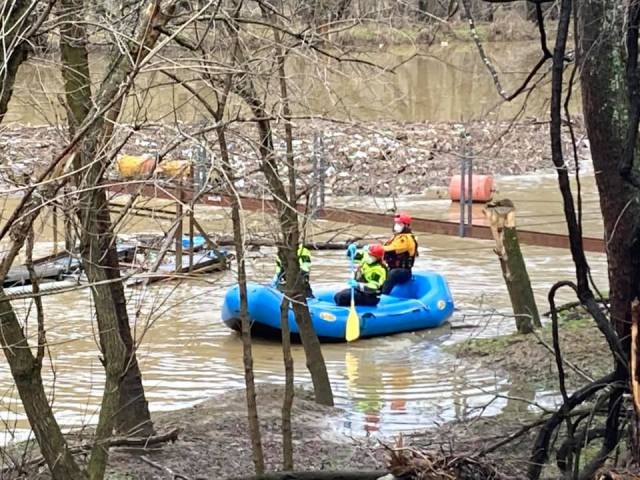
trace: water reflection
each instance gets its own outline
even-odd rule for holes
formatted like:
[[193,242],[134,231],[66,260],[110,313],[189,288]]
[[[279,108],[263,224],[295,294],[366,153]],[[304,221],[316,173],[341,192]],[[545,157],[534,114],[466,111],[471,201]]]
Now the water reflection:
[[[521,112],[524,116],[537,117],[545,114],[548,108],[548,89],[540,89],[525,97],[506,103],[502,101],[491,78],[473,45],[454,43],[441,47],[433,47],[426,51],[405,48],[397,48],[384,52],[376,51],[362,57],[383,67],[391,67],[403,63],[393,73],[352,64],[320,61],[311,64],[307,58],[291,56],[288,64],[292,105],[295,113],[309,113],[333,117],[364,120],[435,121],[466,121],[476,119],[511,119]],[[41,58],[23,65],[19,71],[14,94],[5,121],[36,124],[51,123],[64,115],[63,107],[52,101],[63,90],[58,64]],[[140,88],[153,87],[153,94],[130,100],[125,107],[125,119],[144,118],[151,122],[170,122],[174,121],[197,122],[208,115],[183,87],[163,83],[163,78],[152,72],[140,75],[135,83]],[[512,90],[521,83],[537,59],[533,54],[540,47],[534,42],[486,44],[487,51],[493,55],[505,88]],[[98,81],[106,67],[106,58],[100,54],[90,56],[94,81]],[[199,81],[192,84],[202,98],[214,98],[214,93]],[[175,74],[190,77],[186,69],[177,69]]]
[[[452,323],[477,325],[471,329],[453,330],[446,328],[359,341],[353,344],[327,344],[323,349],[338,406],[345,410],[344,418],[334,427],[350,434],[386,435],[423,428],[452,419],[495,414],[505,409],[517,412],[526,405],[507,401],[508,395],[531,399],[548,406],[558,400],[553,392],[535,392],[530,385],[516,386],[490,369],[456,359],[443,352],[443,346],[468,338],[501,334],[513,331],[514,323],[508,316],[508,297],[492,242],[419,234],[422,253],[415,268],[440,270],[447,277],[458,308]],[[216,394],[244,386],[241,340],[224,326],[218,316],[224,290],[235,281],[234,272],[225,272],[198,280],[154,285],[142,299],[139,289],[127,289],[133,321],[139,304],[144,314],[135,321],[136,334],[145,338],[138,353],[150,406],[155,411],[187,407]],[[104,372],[98,358],[89,291],[85,290],[45,298],[52,363],[45,366],[45,380],[49,393],[55,392],[55,413],[66,427],[92,421],[99,405]],[[549,286],[559,279],[573,277],[573,267],[568,251],[525,246],[524,253],[536,298],[543,311]],[[552,201],[553,179],[535,182],[507,179],[499,182],[503,190],[518,200],[519,211],[540,215],[559,209],[560,205],[524,201],[535,196],[531,184]],[[318,287],[339,286],[349,277],[344,252],[326,251],[314,253],[313,279]],[[278,343],[256,340],[254,346],[256,378],[260,382],[284,383],[282,353]],[[273,248],[252,253],[248,275],[256,281],[267,281],[273,273]],[[211,231],[226,231],[230,224],[222,209],[199,209],[205,228]],[[293,345],[296,384],[310,385],[303,351],[299,345]],[[6,362],[0,362],[0,386],[6,405],[15,402],[10,374]],[[401,199],[410,211],[424,216],[438,211],[431,202],[417,197]],[[589,253],[592,272],[600,287],[606,288],[605,256]],[[27,425],[21,409],[12,405],[14,413],[2,412],[3,419],[23,430]],[[146,220],[130,223],[131,230],[146,231],[157,228]],[[27,300],[14,303],[23,318],[31,304]],[[598,201],[595,192],[586,181],[586,202]],[[360,228],[353,230],[387,235],[387,230]],[[258,215],[252,218],[256,225],[265,225],[265,220]],[[313,227],[317,230],[330,228],[322,222]],[[441,209],[447,213],[451,206],[445,203]],[[595,222],[590,227],[594,233],[598,227]]]

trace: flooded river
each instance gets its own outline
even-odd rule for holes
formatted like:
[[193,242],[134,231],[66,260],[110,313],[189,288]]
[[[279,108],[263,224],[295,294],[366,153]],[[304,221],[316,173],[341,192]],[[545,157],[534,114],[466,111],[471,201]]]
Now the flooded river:
[[[295,57],[289,63],[290,92],[296,113],[359,120],[389,119],[414,122],[427,121],[465,121],[481,119],[511,119],[518,115],[535,118],[546,114],[549,102],[549,88],[542,88],[510,103],[503,103],[492,80],[472,43],[450,43],[431,48],[427,51],[404,48],[383,49],[358,57],[388,68],[397,66],[393,73],[359,65],[312,62]],[[63,93],[57,58],[35,60],[21,67],[6,121],[34,124],[55,124],[65,113],[57,100]],[[133,113],[149,122],[197,122],[205,118],[205,112],[184,88],[169,85],[154,65],[151,70],[139,77],[137,94],[127,104],[125,119],[131,122],[134,118]],[[487,44],[506,91],[511,92],[517,88],[537,61],[539,47],[534,41]],[[106,66],[106,58],[98,54],[90,57],[96,84]],[[214,93],[200,82],[194,82],[193,86],[201,96],[214,102]],[[178,68],[177,73],[188,77],[188,69]]]
[[[512,331],[514,322],[509,316],[508,298],[492,242],[423,234],[419,236],[421,252],[416,269],[434,269],[446,274],[457,306],[452,325],[477,325],[471,329],[442,329],[359,341],[352,344],[326,345],[323,349],[338,406],[346,411],[334,428],[357,436],[375,432],[384,435],[426,427],[452,419],[472,416],[497,393],[522,395],[528,389],[510,383],[495,372],[459,361],[444,352],[442,346],[476,336],[490,336]],[[127,289],[137,336],[143,338],[139,354],[148,399],[153,412],[188,407],[210,396],[244,385],[240,339],[220,322],[219,311],[223,293],[235,280],[233,270],[179,283],[171,282],[151,287],[141,299],[141,289]],[[48,365],[47,380],[58,418],[67,427],[92,422],[99,404],[103,374],[96,350],[89,291],[85,290],[46,298],[47,330],[55,379]],[[520,224],[529,228],[562,231],[561,210],[553,176],[498,178],[500,194],[514,199],[518,208]],[[546,309],[546,291],[558,279],[574,278],[569,251],[523,246],[524,252],[541,312]],[[313,253],[313,286],[343,285],[348,276],[348,266],[342,250]],[[254,350],[257,381],[283,383],[282,353],[277,343],[256,340]],[[16,403],[7,364],[0,361],[0,391],[4,392],[2,414],[7,424],[6,433],[24,434],[26,420]],[[426,200],[422,197],[400,198],[400,205],[420,216],[447,218],[458,211],[446,200]],[[263,281],[271,277],[274,268],[272,248],[250,252],[249,273],[252,280]],[[598,204],[593,180],[585,180],[585,234],[601,235],[601,226],[596,219]],[[230,229],[227,211],[199,206],[198,215],[207,229]],[[601,288],[606,288],[605,256],[591,253],[589,257],[595,278]],[[294,346],[296,382],[309,385],[302,349]],[[128,232],[157,231],[158,225],[147,219],[136,218],[127,225]],[[353,208],[384,208],[383,200],[350,199]],[[526,395],[543,405],[556,401],[554,393],[529,391]],[[494,414],[507,407],[507,400],[498,399],[483,414]],[[258,214],[250,219],[248,227],[257,231],[264,222]],[[30,306],[26,300],[14,302],[24,316]],[[386,236],[388,231],[360,228],[356,231]],[[331,227],[320,221],[312,227],[316,233]],[[39,249],[50,249],[50,243],[39,243]],[[140,305],[141,316],[134,317]]]
[[[416,268],[438,270],[447,276],[456,304],[453,325],[476,325],[471,329],[443,329],[360,341],[349,345],[325,345],[324,353],[338,406],[346,412],[334,428],[355,435],[377,433],[385,435],[427,427],[448,420],[474,415],[497,394],[517,393],[544,405],[556,401],[553,392],[534,392],[501,378],[496,372],[458,361],[443,351],[442,346],[474,336],[490,336],[512,331],[514,322],[509,316],[508,297],[492,242],[420,234],[421,253]],[[548,105],[548,88],[530,95],[523,109],[523,100],[504,105],[473,45],[451,44],[423,52],[397,68],[397,75],[372,71],[355,76],[349,66],[305,66],[293,60],[289,66],[299,112],[369,120],[390,119],[405,121],[467,121],[477,119],[510,119],[520,112],[527,116],[542,116]],[[140,289],[127,289],[136,335],[143,340],[138,354],[150,407],[154,412],[188,407],[210,396],[244,385],[240,339],[220,322],[219,311],[224,290],[236,281],[233,270],[179,283],[165,283],[149,288],[143,296]],[[89,290],[46,297],[47,333],[51,346],[46,378],[58,420],[67,428],[94,421],[104,375],[98,356]],[[62,113],[53,99],[62,93],[56,60],[36,60],[21,68],[7,121],[36,124],[51,123]],[[563,233],[564,223],[554,175],[497,179],[499,194],[516,201],[519,227]],[[147,73],[140,78],[139,87],[154,86],[153,94],[139,96],[127,106],[130,120],[133,106],[150,121],[200,121],[203,113],[184,90],[165,85],[158,73]],[[555,281],[574,277],[569,251],[523,246],[540,311],[546,311],[546,291]],[[536,43],[487,45],[509,91],[515,88],[538,58]],[[0,385],[5,441],[26,434],[27,422],[15,394],[6,362],[0,362]],[[344,252],[330,251],[313,253],[313,286],[343,285],[349,274]],[[282,351],[277,343],[256,340],[254,350],[257,381],[283,383]],[[429,200],[421,196],[395,199],[400,208],[424,217],[457,220],[459,212],[448,200]],[[592,180],[585,180],[584,222],[586,235],[601,236],[596,189]],[[250,254],[249,277],[263,282],[274,274],[274,250],[265,248]],[[221,209],[198,207],[198,219],[210,231],[230,232],[229,214]],[[333,204],[382,211],[391,204],[387,199],[341,198]],[[409,58],[415,51],[380,51],[367,57],[388,67]],[[134,218],[127,223],[127,232],[156,232],[168,222]],[[595,280],[606,290],[605,255],[589,254]],[[297,383],[309,384],[302,349],[294,346]],[[38,248],[47,254],[51,247],[49,226],[40,234]],[[483,412],[486,416],[509,406],[506,400],[497,399]],[[249,221],[249,230],[264,231],[265,219],[256,214]],[[32,305],[26,300],[14,302],[21,315],[26,316]],[[358,228],[356,232],[386,235],[388,231]],[[96,80],[105,60],[94,57]],[[331,227],[320,221],[311,228],[316,233]],[[35,333],[35,320],[30,319],[29,333]],[[474,218],[481,219],[480,209],[474,209]],[[200,94],[211,95],[201,85]]]

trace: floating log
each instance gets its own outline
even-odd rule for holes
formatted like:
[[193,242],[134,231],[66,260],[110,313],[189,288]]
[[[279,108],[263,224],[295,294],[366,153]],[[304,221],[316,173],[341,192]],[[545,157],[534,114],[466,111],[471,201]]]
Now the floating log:
[[[343,241],[311,242],[305,242],[305,246],[310,250],[342,250],[346,249],[348,244],[363,240],[363,237],[356,237]],[[275,240],[268,238],[256,236],[249,236],[245,238],[245,244],[254,247],[276,247],[277,243]],[[214,237],[215,243],[220,246],[230,246],[234,244],[233,237],[225,235],[224,236]],[[380,241],[377,239],[371,239],[371,241]]]

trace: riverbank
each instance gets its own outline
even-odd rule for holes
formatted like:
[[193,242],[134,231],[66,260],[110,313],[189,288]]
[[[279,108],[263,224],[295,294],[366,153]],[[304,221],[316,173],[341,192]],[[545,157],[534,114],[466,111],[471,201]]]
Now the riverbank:
[[[161,434],[178,429],[178,439],[146,448],[116,447],[111,449],[106,479],[117,480],[180,478],[185,479],[221,479],[252,474],[253,467],[247,421],[245,392],[242,388],[215,397],[189,408],[152,415],[156,431]],[[292,412],[292,424],[295,467],[302,470],[376,470],[384,467],[384,448],[376,440],[364,438],[356,439],[340,434],[330,426],[340,421],[341,410],[316,404],[308,391],[297,389]],[[282,464],[281,414],[283,387],[271,385],[257,385],[257,398],[266,471],[280,471]],[[89,428],[83,434],[78,433],[70,437],[73,446],[90,440]],[[38,474],[36,467],[27,468],[27,478],[49,479],[48,473]],[[14,451],[15,458],[27,458],[19,451]],[[37,449],[32,444],[31,457],[37,456]],[[1,478],[18,478],[7,476]]]
[[[496,469],[507,478],[521,478],[527,467],[533,441],[543,418],[556,408],[558,401],[555,359],[546,345],[551,345],[551,330],[547,326],[533,335],[508,335],[487,339],[473,338],[446,348],[460,360],[460,366],[482,364],[484,368],[495,371],[497,379],[506,379],[512,386],[507,396],[498,396],[488,401],[486,406],[472,410],[467,418],[403,436],[401,441],[407,452],[419,452],[435,456],[478,460],[483,468]],[[198,478],[227,478],[252,473],[251,450],[248,433],[244,390],[233,390],[189,408],[154,414],[154,425],[160,434],[178,429],[177,441],[144,450],[114,448],[110,457],[109,478],[113,480],[166,478],[168,471],[192,480]],[[400,442],[398,438],[351,437],[339,432],[340,423],[348,421],[343,410],[315,405],[308,391],[297,389],[292,415],[295,468],[306,470],[375,470],[387,468],[389,449]],[[584,376],[599,376],[610,368],[610,361],[602,335],[584,313],[576,310],[562,316],[559,331],[564,360],[573,366],[566,369],[568,389],[573,389],[587,382]],[[281,463],[281,405],[283,392],[281,386],[259,385],[257,401],[267,470],[279,470]],[[483,415],[491,405],[498,405],[501,411],[496,415]],[[89,441],[90,436],[74,435],[74,444]],[[546,478],[554,478],[555,471],[550,467]],[[48,478],[35,475],[28,478]],[[459,478],[485,478],[468,476]]]
[[[513,334],[489,338],[471,339],[451,346],[447,349],[460,359],[475,363],[479,363],[486,368],[493,369],[508,377],[512,385],[541,390],[558,390],[558,372],[555,357],[552,350],[553,343],[551,327],[549,323],[546,327],[528,335]],[[592,319],[581,308],[562,313],[559,318],[559,343],[565,365],[564,369],[568,388],[577,388],[585,383],[586,377],[599,378],[612,370],[612,358],[607,354],[608,348],[603,336]]]
[[[422,193],[430,187],[447,186],[451,176],[458,173],[461,155],[466,147],[474,155],[474,174],[507,175],[553,171],[548,144],[548,123],[533,120],[516,123],[493,121],[477,121],[464,124],[390,121],[350,123],[310,120],[294,123],[294,149],[298,163],[299,189],[309,188],[317,182],[318,169],[314,169],[314,155],[323,158],[327,195],[367,195],[386,196]],[[0,157],[4,159],[3,167],[14,174],[21,172],[31,176],[34,169],[41,168],[62,149],[64,142],[57,127],[14,125],[5,126],[0,137]],[[237,188],[242,192],[256,194],[267,191],[256,154],[257,132],[248,123],[231,125],[228,136]],[[190,135],[202,129],[202,125],[178,124],[145,126],[138,130],[120,129],[116,143],[131,135],[120,152],[134,155],[155,154],[165,150],[185,134]],[[183,142],[167,155],[166,159],[189,159],[194,156],[193,143]],[[275,127],[275,148],[278,154],[285,156],[284,127],[278,123]],[[579,155],[582,160],[590,158],[587,140],[580,140]],[[220,159],[213,134],[210,139],[214,159]],[[565,150],[570,151],[570,133],[565,131]],[[579,122],[575,125],[577,138],[582,138],[583,128]],[[462,126],[468,136],[461,136]],[[317,146],[321,138],[323,147]]]

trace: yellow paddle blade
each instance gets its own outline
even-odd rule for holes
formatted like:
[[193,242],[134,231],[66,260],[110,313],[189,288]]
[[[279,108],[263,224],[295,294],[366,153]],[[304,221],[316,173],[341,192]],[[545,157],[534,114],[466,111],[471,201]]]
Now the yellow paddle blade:
[[359,318],[356,311],[354,303],[352,298],[351,304],[348,317],[347,316],[345,337],[348,342],[356,340],[360,335],[360,331]]

